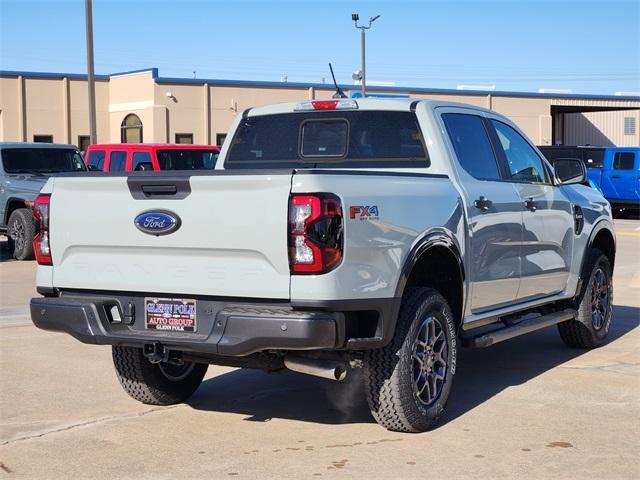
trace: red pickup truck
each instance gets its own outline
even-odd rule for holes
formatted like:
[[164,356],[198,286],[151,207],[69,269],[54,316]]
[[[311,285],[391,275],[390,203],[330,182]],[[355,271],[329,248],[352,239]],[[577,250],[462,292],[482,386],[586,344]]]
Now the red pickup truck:
[[85,162],[89,170],[98,171],[118,171],[125,172],[147,170],[176,170],[213,169],[220,151],[217,146],[184,144],[95,144],[88,147],[85,157]]

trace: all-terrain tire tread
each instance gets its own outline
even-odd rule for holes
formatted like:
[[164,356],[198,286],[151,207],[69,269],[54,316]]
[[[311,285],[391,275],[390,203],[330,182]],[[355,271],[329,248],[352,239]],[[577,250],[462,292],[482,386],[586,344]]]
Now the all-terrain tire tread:
[[[589,291],[592,272],[596,265],[600,262],[602,257],[606,258],[601,250],[593,248],[589,252],[583,274],[583,282],[577,306],[578,317],[574,320],[569,320],[558,324],[557,327],[561,338],[566,345],[572,348],[587,349],[591,349],[599,346],[602,342],[596,339],[584,322],[590,322],[591,314],[591,307]],[[610,265],[607,260],[605,265]]]
[[[377,423],[391,431],[406,432],[419,432],[424,430],[415,426],[424,422],[424,418],[415,418],[402,406],[408,402],[414,402],[414,398],[403,398],[398,376],[393,374],[396,363],[394,359],[402,348],[414,318],[410,314],[418,309],[425,301],[436,300],[446,305],[446,301],[436,290],[428,288],[412,288],[405,293],[399,315],[394,336],[390,343],[383,348],[366,351],[365,374],[365,393],[372,414]],[[443,411],[439,411],[431,420],[432,424],[440,417]]]
[[141,349],[129,347],[113,346],[112,351],[113,361],[119,382],[125,391],[133,398],[143,403],[153,405],[170,405],[182,402],[192,395],[200,384],[209,365],[203,364],[195,364],[191,373],[184,380],[173,382],[163,377],[157,365],[151,364],[144,356]]

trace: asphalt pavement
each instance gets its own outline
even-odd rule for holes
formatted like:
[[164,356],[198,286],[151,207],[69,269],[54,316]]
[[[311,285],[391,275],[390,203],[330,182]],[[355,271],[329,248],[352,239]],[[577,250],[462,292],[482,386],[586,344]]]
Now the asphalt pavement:
[[203,384],[188,403],[170,407],[153,407],[140,404],[123,393],[114,374],[110,348],[85,345],[66,335],[39,331],[29,321],[27,303],[34,293],[35,263],[10,261],[5,254],[0,265],[0,478],[156,478],[246,478],[409,479],[441,478],[640,479],[640,221],[616,220],[618,251],[614,281],[614,320],[607,345],[589,352],[565,348],[554,326],[486,349],[462,351],[453,393],[446,413],[436,429],[423,434],[389,433],[373,422],[363,398],[361,377],[355,372],[344,384],[289,372],[276,374],[211,366]]

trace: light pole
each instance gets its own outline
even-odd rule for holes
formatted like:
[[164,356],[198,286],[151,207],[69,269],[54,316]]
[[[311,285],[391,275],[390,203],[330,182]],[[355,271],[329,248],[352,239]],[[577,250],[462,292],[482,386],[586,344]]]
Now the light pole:
[[354,21],[355,27],[361,30],[361,55],[362,71],[361,86],[361,90],[363,97],[366,95],[366,71],[365,40],[365,31],[371,28],[373,22],[378,19],[381,15],[377,15],[369,19],[368,25],[358,25],[359,16],[356,12],[352,16],[352,20]]
[[97,144],[96,112],[95,97],[94,59],[93,50],[93,37],[92,14],[92,0],[85,0],[86,39],[88,82],[89,121],[90,133],[90,144]]

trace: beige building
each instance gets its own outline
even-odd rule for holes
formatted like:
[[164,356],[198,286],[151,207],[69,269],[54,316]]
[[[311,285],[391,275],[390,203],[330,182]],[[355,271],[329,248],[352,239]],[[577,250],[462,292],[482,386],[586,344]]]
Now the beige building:
[[[97,140],[102,143],[127,141],[136,142],[218,144],[222,142],[235,115],[247,108],[268,103],[330,98],[334,92],[332,86],[325,84],[312,84],[169,78],[159,77],[157,69],[138,71],[96,77]],[[506,115],[516,122],[535,143],[542,145],[559,144],[594,144],[624,146],[640,146],[640,97],[626,96],[567,95],[390,87],[370,87],[369,94],[456,101],[489,108]],[[85,149],[89,133],[87,80],[85,75],[0,71],[0,141],[48,141],[76,144]],[[350,94],[358,94],[356,86]]]

